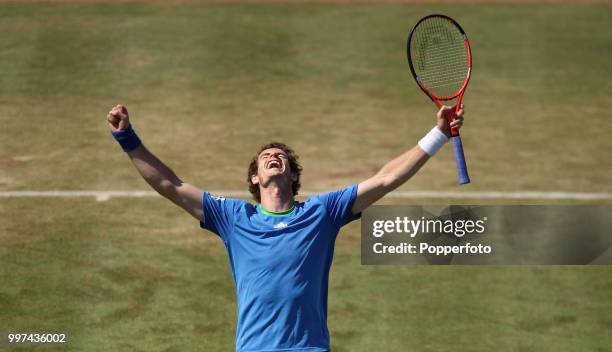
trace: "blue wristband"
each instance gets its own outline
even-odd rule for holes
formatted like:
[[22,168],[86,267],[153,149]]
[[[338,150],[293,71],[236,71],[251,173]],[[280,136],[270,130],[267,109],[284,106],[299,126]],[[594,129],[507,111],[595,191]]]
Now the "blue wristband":
[[125,153],[132,151],[137,148],[142,144],[140,139],[130,125],[128,129],[116,131],[111,132],[116,141],[119,143]]

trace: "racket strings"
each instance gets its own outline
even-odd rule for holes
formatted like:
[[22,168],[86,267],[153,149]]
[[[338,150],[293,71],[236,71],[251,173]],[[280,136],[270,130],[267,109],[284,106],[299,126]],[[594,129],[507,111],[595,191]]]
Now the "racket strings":
[[432,93],[439,97],[449,97],[455,95],[463,85],[468,73],[468,57],[463,34],[453,23],[446,19],[439,17],[432,17],[420,23],[414,32],[410,43],[411,59],[419,82]]

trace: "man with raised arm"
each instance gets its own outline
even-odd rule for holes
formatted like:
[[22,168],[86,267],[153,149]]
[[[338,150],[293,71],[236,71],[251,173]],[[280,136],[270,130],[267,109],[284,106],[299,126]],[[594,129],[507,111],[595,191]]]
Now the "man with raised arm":
[[[131,126],[127,109],[118,104],[106,116],[112,133],[143,178],[160,194],[182,208],[199,221],[201,227],[218,235],[222,240],[227,250],[237,292],[238,314],[236,337],[236,351],[243,352],[297,351],[302,352],[329,351],[330,343],[327,320],[328,279],[336,237],[341,227],[358,218],[363,210],[408,180],[449,140],[449,126],[444,117],[454,108],[444,107],[438,112],[436,126],[412,148],[383,166],[378,173],[368,179],[340,190],[311,197],[304,202],[297,202],[295,198],[300,186],[301,167],[293,150],[283,143],[272,143],[262,146],[249,165],[247,181],[251,192],[257,203],[211,195],[183,181],[143,145]],[[463,123],[463,108],[450,126],[460,128]]]

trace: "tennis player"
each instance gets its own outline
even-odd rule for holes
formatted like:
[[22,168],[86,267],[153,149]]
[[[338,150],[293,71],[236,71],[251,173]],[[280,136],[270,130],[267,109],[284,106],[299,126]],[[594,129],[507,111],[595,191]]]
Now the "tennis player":
[[[384,165],[377,174],[362,182],[333,192],[313,196],[301,203],[295,200],[300,184],[301,167],[293,150],[283,143],[273,143],[263,146],[254,157],[248,169],[249,189],[257,203],[209,194],[183,181],[143,145],[131,126],[127,109],[117,104],[106,116],[112,133],[143,178],[160,194],[182,208],[199,221],[201,227],[220,236],[227,250],[237,292],[238,314],[236,337],[236,350],[240,352],[287,351],[311,352],[330,351],[330,338],[327,326],[328,277],[333,255],[335,239],[341,227],[358,218],[363,210],[408,180],[449,140],[449,127],[444,117],[452,108],[443,106],[438,113],[436,126],[420,140],[416,146]],[[451,125],[459,129],[463,123],[463,108]]]

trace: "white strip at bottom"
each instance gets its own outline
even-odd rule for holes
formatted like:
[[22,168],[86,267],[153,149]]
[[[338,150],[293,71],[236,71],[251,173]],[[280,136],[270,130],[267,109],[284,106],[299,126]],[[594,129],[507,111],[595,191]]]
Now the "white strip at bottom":
[[[534,191],[521,191],[511,192],[489,191],[396,191],[388,194],[386,197],[391,198],[420,198],[443,199],[529,199],[552,200],[612,200],[612,193],[563,192],[559,191],[546,192]],[[132,198],[158,196],[157,192],[151,191],[127,190],[120,190],[98,191],[94,190],[66,191],[59,190],[41,191],[25,190],[23,191],[0,191],[0,198],[53,197],[93,197],[98,201],[106,201],[112,198]],[[245,190],[214,190],[209,192],[216,195],[240,197],[249,197],[250,193]],[[324,191],[315,192],[311,191],[301,191],[300,195],[308,196],[319,193],[323,193]]]

